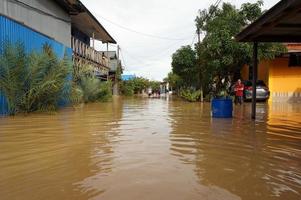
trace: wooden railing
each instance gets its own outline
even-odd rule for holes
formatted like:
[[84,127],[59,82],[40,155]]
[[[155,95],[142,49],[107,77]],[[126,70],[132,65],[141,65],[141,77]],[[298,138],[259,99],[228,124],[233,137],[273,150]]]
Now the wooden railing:
[[84,43],[72,36],[72,40],[71,44],[73,51],[74,55],[93,62],[97,64],[101,65],[106,68],[108,68],[108,60],[106,56],[104,54],[97,51],[93,48]]

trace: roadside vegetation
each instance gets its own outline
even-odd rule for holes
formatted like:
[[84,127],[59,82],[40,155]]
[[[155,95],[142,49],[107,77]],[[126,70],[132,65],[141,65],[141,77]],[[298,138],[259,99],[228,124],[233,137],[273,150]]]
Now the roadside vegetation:
[[[214,97],[223,97],[229,95],[229,84],[241,77],[240,72],[244,65],[252,66],[252,44],[246,43],[238,43],[234,38],[242,29],[262,15],[264,11],[261,9],[263,2],[259,1],[255,3],[244,3],[239,9],[229,3],[223,3],[221,7],[211,6],[207,9],[199,11],[199,15],[196,18],[196,32],[200,32],[203,37],[202,41],[194,46],[183,46],[174,53],[172,57],[172,71],[165,80],[168,81],[177,94],[190,101],[192,96],[197,96],[201,92],[199,100],[203,97],[207,99]],[[259,46],[259,59],[271,59],[287,50],[282,44],[270,43],[261,43]]]
[[85,65],[81,66],[74,66],[72,89],[71,101],[73,104],[84,103],[94,102],[101,101],[108,101],[112,96],[112,84],[110,81],[106,82],[101,82],[94,74],[94,70],[92,66],[88,65]]
[[0,90],[5,94],[8,104],[9,113],[13,115],[20,112],[25,113],[40,111],[53,111],[57,109],[60,103],[66,99],[67,87],[71,84],[67,81],[71,71],[71,65],[66,58],[59,60],[48,45],[44,45],[43,51],[39,54],[34,52],[29,55],[25,54],[25,49],[23,45],[18,42],[15,46],[7,42],[4,45],[2,54],[0,56]]
[[131,96],[139,94],[141,94],[144,92],[142,91],[147,92],[147,89],[150,88],[154,91],[159,91],[160,89],[160,82],[156,81],[152,81],[142,77],[137,77],[135,78],[130,80],[124,81],[122,81],[120,85],[121,93],[122,95],[127,96]]
[[45,44],[41,53],[33,52],[27,55],[24,45],[21,43],[12,44],[8,42],[4,42],[0,56],[0,91],[5,95],[8,105],[8,111],[10,115],[14,115],[18,113],[43,112],[52,112],[56,110],[61,106],[68,104],[70,105],[80,103],[84,103],[109,100],[111,97],[111,83],[101,83],[93,74],[93,70],[90,66],[86,66],[77,68],[73,68],[72,63],[65,55],[63,59],[58,58],[49,45]]

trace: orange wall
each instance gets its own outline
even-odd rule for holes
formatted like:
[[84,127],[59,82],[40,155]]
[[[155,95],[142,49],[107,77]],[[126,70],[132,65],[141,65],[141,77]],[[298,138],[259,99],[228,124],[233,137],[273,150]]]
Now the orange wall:
[[[293,99],[298,101],[301,100],[301,67],[288,67],[289,58],[276,58],[272,60],[261,61],[258,67],[258,80],[263,80],[269,87],[271,94],[270,101],[289,101]],[[246,64],[241,71],[242,78],[245,80],[249,80],[249,68]]]
[[270,61],[262,61],[259,63],[258,70],[258,80],[262,80],[267,84],[265,85],[269,85],[269,71]]
[[[263,80],[268,86],[269,80],[269,69],[270,61],[264,61],[260,62],[260,63],[258,67],[258,80]],[[243,80],[249,80],[249,67],[248,65],[244,65],[241,71],[241,75]]]
[[268,62],[270,62],[269,71],[269,86],[271,91],[280,92],[301,92],[301,67],[288,67],[288,58],[277,58],[275,59]]

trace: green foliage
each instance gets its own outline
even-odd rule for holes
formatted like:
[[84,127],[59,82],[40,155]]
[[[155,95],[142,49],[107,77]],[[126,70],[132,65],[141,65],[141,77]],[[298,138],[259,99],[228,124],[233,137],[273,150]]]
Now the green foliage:
[[101,82],[100,85],[100,91],[98,97],[99,100],[102,101],[109,101],[112,97],[112,82],[108,81],[106,82]]
[[149,81],[148,86],[148,87],[152,88],[153,91],[159,91],[160,89],[160,82],[156,81]]
[[[179,76],[182,82],[180,86],[186,88],[188,87],[204,89],[206,95],[211,92],[215,92],[214,96],[219,95],[225,90],[229,83],[235,79],[240,78],[240,70],[245,64],[252,65],[252,44],[246,43],[240,43],[234,40],[234,37],[247,25],[251,23],[259,17],[263,13],[261,9],[263,2],[259,1],[255,3],[245,3],[238,9],[229,3],[223,3],[222,7],[211,6],[207,9],[201,10],[196,19],[196,27],[204,36],[203,41],[195,46],[195,51],[188,46],[180,48],[172,57],[172,67],[173,73]],[[286,51],[286,49],[282,44],[268,43],[259,43],[259,59],[272,59],[276,56]],[[214,91],[212,85],[215,85]]]
[[27,112],[32,112],[38,110],[56,110],[58,103],[58,101],[65,98],[63,95],[64,93],[64,88],[66,84],[71,84],[68,81],[67,76],[71,74],[71,65],[66,58],[59,60],[50,47],[46,45],[42,54],[33,53],[29,57],[29,64],[28,73],[24,74],[24,77],[26,85],[26,92],[22,102],[21,108]]
[[101,101],[108,101],[112,96],[112,86],[111,82],[101,82],[94,74],[94,70],[93,66],[89,65],[82,65],[80,66],[74,66],[74,72],[73,81],[74,83],[72,89],[71,97],[71,101],[76,104],[77,103],[85,102],[83,103],[85,103]]
[[129,80],[129,84],[132,85],[133,89],[135,94],[141,93],[144,90],[149,86],[149,80],[146,79],[142,77],[137,77],[131,80]]
[[180,97],[187,101],[191,102],[195,102],[200,100],[201,96],[201,92],[200,90],[196,90],[195,92],[195,90],[185,89],[181,89],[179,95],[180,93]]
[[21,43],[17,43],[15,46],[5,41],[3,48],[3,52],[0,56],[0,90],[5,94],[8,104],[10,114],[16,114],[20,109],[20,105],[22,104],[22,100],[25,94],[24,89],[25,85],[24,80],[24,74],[28,73],[26,69],[28,64],[28,58],[25,53],[24,47]]
[[178,76],[177,79],[181,79],[184,86],[196,86],[196,80],[197,80],[196,76],[195,76],[197,72],[196,61],[196,55],[195,51],[190,47],[192,46],[183,46],[175,52],[172,56],[172,72]]
[[98,100],[98,98],[100,91],[100,80],[96,78],[92,77],[82,77],[80,82],[80,86],[83,92],[83,102],[85,103],[94,102]]
[[122,94],[126,96],[133,96],[134,94],[134,87],[131,81],[122,81],[120,85],[120,89]]
[[146,89],[150,87],[153,90],[159,90],[160,88],[160,82],[156,81],[151,81],[145,78],[141,77],[137,77],[135,78],[130,80],[124,81],[121,82],[121,93],[126,96],[133,96],[131,95],[142,93],[143,89],[145,91]]
[[61,60],[55,55],[49,45],[44,45],[42,53],[33,53],[29,55],[25,54],[24,46],[20,43],[14,45],[5,41],[3,52],[0,56],[0,90],[3,91],[7,99],[9,107],[9,113],[13,115],[19,112],[23,112],[25,113],[37,111],[52,111],[58,108],[58,102],[63,99],[65,99],[64,95],[66,94],[65,87],[69,84],[67,80],[68,75],[71,73],[71,66],[67,59],[65,58]]
[[[225,90],[229,81],[231,82],[235,74],[239,73],[244,64],[251,65],[252,63],[252,44],[246,43],[239,43],[233,39],[246,25],[254,21],[262,14],[261,8],[263,1],[259,1],[253,4],[249,3],[243,4],[240,9],[238,9],[229,3],[224,3],[221,8],[210,7],[208,11],[204,10],[200,12],[200,16],[196,18],[197,28],[202,30],[205,36],[201,45],[197,46],[198,53],[203,61],[202,63],[205,69],[206,76],[210,77],[208,84],[216,83],[216,94],[219,94]],[[284,51],[284,48],[282,44],[264,43],[259,45],[259,59],[272,59]],[[204,13],[210,13],[210,15],[204,15]]]
[[82,103],[83,101],[84,96],[83,91],[81,87],[75,83],[72,84],[72,85],[70,97],[70,102],[74,105]]
[[167,74],[169,75],[164,79],[164,81],[169,83],[169,86],[171,90],[176,90],[180,89],[182,81],[180,77],[176,74],[172,72],[171,72]]

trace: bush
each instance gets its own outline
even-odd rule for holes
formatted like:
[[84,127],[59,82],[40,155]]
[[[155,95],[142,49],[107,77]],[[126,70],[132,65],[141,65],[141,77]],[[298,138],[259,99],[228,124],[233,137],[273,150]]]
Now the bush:
[[100,101],[108,101],[112,96],[112,86],[111,82],[101,82],[94,74],[94,70],[92,66],[88,65],[85,65],[81,66],[75,66],[74,69],[74,73],[73,80],[74,84],[72,92],[72,101],[75,103],[79,103],[83,102],[86,103]]
[[109,101],[112,97],[112,84],[109,80],[108,82],[101,82],[100,85],[100,90],[98,98],[99,101]]
[[195,91],[187,89],[182,89],[179,94],[181,95],[179,96],[186,100],[190,102],[195,102],[200,100],[201,96],[201,91],[199,90]]
[[50,46],[45,44],[41,53],[33,53],[27,55],[23,44],[17,43],[13,45],[9,42],[5,42],[0,57],[0,91],[5,94],[8,104],[9,114],[13,115],[17,113],[26,113],[38,111],[53,111],[57,109],[62,102],[70,102],[74,104],[85,102],[106,101],[110,99],[112,95],[112,86],[110,82],[102,83],[94,74],[93,66],[74,67],[73,76],[72,75],[72,65],[66,57],[59,59],[55,54]]
[[145,78],[141,77],[137,77],[135,78],[130,80],[124,81],[121,82],[121,93],[126,96],[132,96],[135,94],[139,94],[146,90],[148,88],[152,88],[153,91],[159,91],[160,89],[160,82],[156,81],[151,81]]
[[7,99],[9,108],[9,113],[12,115],[21,112],[27,113],[37,111],[52,111],[57,109],[60,101],[66,98],[64,90],[66,85],[68,85],[68,77],[71,73],[71,66],[67,59],[65,58],[61,60],[55,55],[49,45],[44,45],[42,53],[33,53],[29,55],[26,55],[24,45],[17,43],[15,45],[5,42],[3,52],[0,56],[0,89],[5,95]]
[[121,81],[120,90],[121,88],[121,93],[126,96],[133,96],[134,94],[134,87],[132,83],[133,82],[127,81],[123,81],[122,83]]

